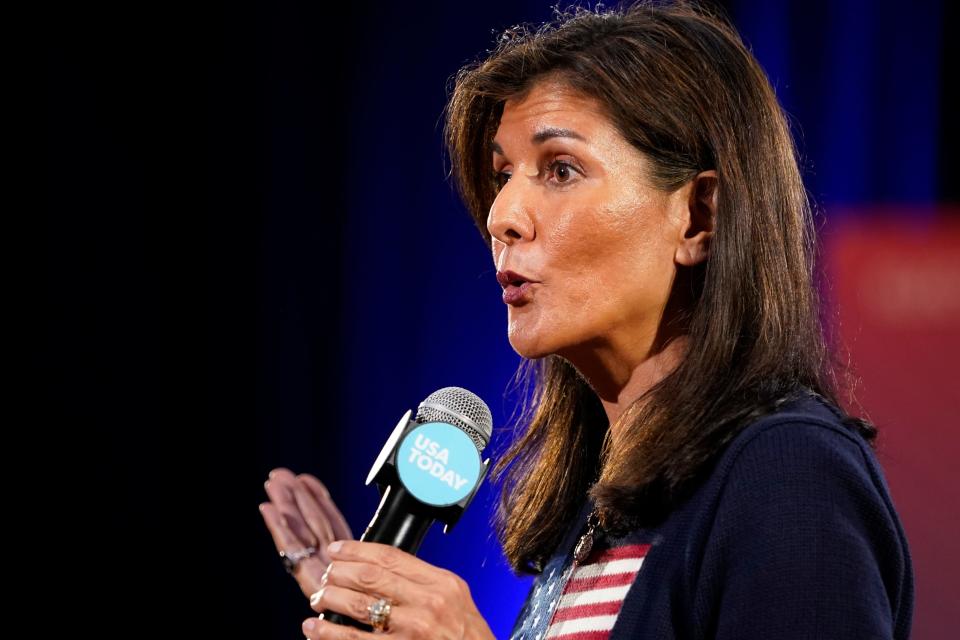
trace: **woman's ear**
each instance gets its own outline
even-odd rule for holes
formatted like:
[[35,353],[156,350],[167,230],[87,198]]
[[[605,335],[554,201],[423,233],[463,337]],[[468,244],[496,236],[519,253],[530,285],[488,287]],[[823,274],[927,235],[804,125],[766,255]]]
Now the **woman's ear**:
[[710,242],[715,230],[718,194],[718,177],[715,169],[698,173],[692,180],[688,205],[688,213],[680,228],[680,236],[675,254],[675,263],[685,266],[693,266],[708,259]]

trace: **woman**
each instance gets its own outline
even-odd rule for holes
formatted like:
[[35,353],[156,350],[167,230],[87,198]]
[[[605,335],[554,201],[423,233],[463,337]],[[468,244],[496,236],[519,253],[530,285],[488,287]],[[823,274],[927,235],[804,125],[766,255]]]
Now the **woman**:
[[[907,638],[914,593],[907,543],[871,448],[874,427],[838,410],[838,384],[818,321],[811,216],[784,115],[763,72],[732,29],[718,18],[686,5],[639,4],[623,11],[571,11],[543,29],[510,29],[485,61],[460,71],[447,108],[447,139],[456,185],[491,249],[507,307],[509,343],[529,362],[536,393],[521,422],[524,430],[494,471],[504,484],[497,524],[505,555],[516,571],[538,575],[514,629],[513,637],[710,638]],[[462,579],[397,550],[355,541],[323,488],[313,478],[278,469],[272,476],[262,512],[280,550],[289,554],[314,545],[320,554],[298,564],[296,578],[316,611],[332,610],[382,626],[381,597],[390,605],[386,630],[403,637],[492,638]],[[366,638],[363,633],[313,618],[303,624],[309,638]]]

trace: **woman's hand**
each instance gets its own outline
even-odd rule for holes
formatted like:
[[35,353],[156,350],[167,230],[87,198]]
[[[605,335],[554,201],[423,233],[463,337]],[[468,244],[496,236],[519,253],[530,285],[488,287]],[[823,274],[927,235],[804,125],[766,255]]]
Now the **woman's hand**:
[[330,497],[329,492],[317,478],[308,474],[294,475],[289,469],[279,468],[270,472],[265,488],[271,502],[260,503],[260,511],[272,536],[278,552],[292,553],[311,547],[317,548],[317,554],[298,562],[293,574],[303,593],[308,597],[320,588],[321,579],[329,563],[326,546],[335,539],[352,539],[353,535],[345,519]]
[[[468,585],[454,573],[438,568],[394,547],[376,543],[345,540],[329,545],[328,553],[332,561],[321,581],[321,587],[311,598],[311,607],[319,613],[327,610],[343,614],[362,622],[370,620],[367,607],[383,596],[392,604],[386,630],[390,635],[405,638],[449,640],[490,640],[494,636],[473,602]],[[374,639],[377,635],[311,617],[303,623],[303,632],[310,639]]]

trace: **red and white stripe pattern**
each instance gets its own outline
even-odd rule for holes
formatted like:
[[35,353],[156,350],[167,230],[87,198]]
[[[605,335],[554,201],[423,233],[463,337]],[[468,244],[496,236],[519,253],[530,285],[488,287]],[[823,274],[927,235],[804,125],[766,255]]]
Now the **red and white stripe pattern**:
[[636,576],[650,547],[648,544],[633,544],[593,552],[581,566],[575,567],[563,590],[547,631],[546,638],[561,638],[565,640],[604,640],[608,638],[622,606],[624,599]]

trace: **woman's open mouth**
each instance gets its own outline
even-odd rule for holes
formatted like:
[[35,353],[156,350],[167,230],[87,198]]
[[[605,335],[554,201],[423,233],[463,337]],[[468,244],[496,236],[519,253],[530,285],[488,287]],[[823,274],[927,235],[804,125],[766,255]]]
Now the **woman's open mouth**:
[[517,305],[524,303],[529,297],[529,291],[536,282],[522,275],[510,270],[497,272],[497,279],[503,288],[502,299],[506,304]]

